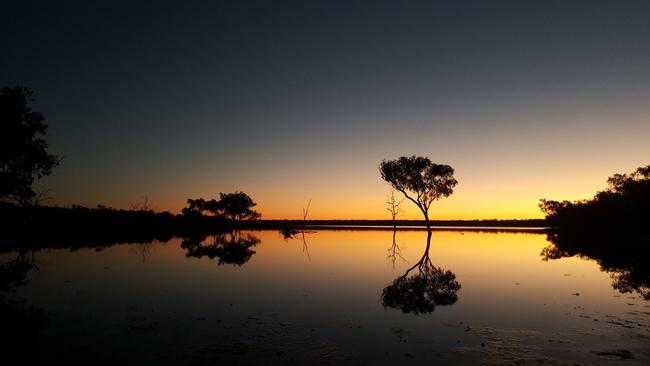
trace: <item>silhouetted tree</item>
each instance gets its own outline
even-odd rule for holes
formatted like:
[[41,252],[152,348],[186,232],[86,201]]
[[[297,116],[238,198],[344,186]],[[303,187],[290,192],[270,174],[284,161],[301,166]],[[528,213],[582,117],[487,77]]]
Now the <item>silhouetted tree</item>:
[[59,164],[59,158],[47,152],[47,144],[44,139],[47,127],[42,114],[31,110],[28,103],[33,101],[31,91],[23,87],[17,86],[13,88],[3,87],[0,92],[0,200],[6,200],[13,201],[22,205],[30,204],[36,195],[32,187],[34,180],[50,174],[53,168]]
[[131,203],[129,209],[133,211],[154,211],[154,210],[148,196],[146,195],[142,197],[142,201],[141,202]]
[[557,259],[564,257],[579,256],[597,261],[603,271],[609,271],[613,280],[612,287],[624,293],[636,292],[650,301],[650,274],[647,259],[650,254],[650,236],[647,229],[650,221],[650,166],[636,168],[631,174],[615,174],[607,179],[608,187],[595,195],[592,199],[571,202],[567,201],[555,201],[542,199],[539,206],[546,215],[547,223],[553,227],[548,233],[548,239],[552,244],[542,251],[543,260]]
[[205,210],[205,200],[201,198],[197,199],[187,199],[188,209],[191,211],[198,212],[200,213]]
[[403,211],[400,206],[404,200],[404,199],[397,201],[394,196],[394,191],[395,190],[391,189],[391,194],[387,201],[386,200],[387,208],[392,218],[394,230],[395,228],[396,230],[396,217],[397,217],[399,213],[403,212]]
[[[388,286],[383,289],[381,298],[383,306],[399,309],[405,313],[411,313],[420,314],[433,312],[436,306],[452,305],[458,300],[457,293],[461,286],[457,281],[454,273],[433,265],[429,257],[429,253],[431,237],[431,231],[428,231],[426,248],[421,259],[401,276],[396,279]],[[415,275],[410,273],[417,269]]]
[[208,213],[214,216],[219,216],[234,220],[252,220],[259,219],[262,215],[252,209],[257,204],[248,195],[243,192],[237,192],[233,193],[220,193],[220,200],[213,199],[209,200],[205,200],[202,198],[187,200],[188,207],[184,208],[182,212],[184,216],[202,215]]
[[216,208],[226,217],[233,220],[253,220],[258,219],[262,216],[258,212],[251,209],[257,205],[248,195],[243,192],[237,192],[233,193],[220,193],[220,199]]
[[632,174],[615,174],[607,179],[608,187],[604,190],[597,193],[592,199],[572,202],[566,201],[540,200],[539,208],[546,214],[547,223],[556,227],[591,230],[596,227],[602,230],[615,227],[619,229],[624,227],[628,230],[638,230],[646,226],[650,218],[650,173],[650,166],[637,168]]
[[311,199],[310,199],[307,204],[306,208],[303,208],[303,221],[306,225],[307,216],[308,218],[309,208],[311,203]]
[[426,221],[427,227],[430,229],[428,212],[432,202],[443,197],[447,197],[453,193],[453,188],[458,184],[457,180],[453,177],[454,169],[448,165],[435,164],[427,157],[412,156],[410,157],[401,157],[395,160],[383,160],[379,167],[382,179],[390,183],[394,189],[398,190],[408,199],[415,203],[422,212]]
[[213,199],[205,201],[202,197],[197,199],[187,199],[188,206],[182,210],[182,214],[186,216],[191,216],[202,215],[205,213],[209,213],[215,216],[222,216],[222,213],[220,211],[219,201]]

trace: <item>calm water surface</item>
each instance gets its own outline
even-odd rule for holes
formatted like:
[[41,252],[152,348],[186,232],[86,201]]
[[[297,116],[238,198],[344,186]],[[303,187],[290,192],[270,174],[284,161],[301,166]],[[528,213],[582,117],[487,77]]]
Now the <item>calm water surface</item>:
[[[343,231],[321,230],[285,239],[276,231],[254,231],[190,241],[179,239],[149,244],[119,244],[101,249],[41,250],[34,253],[34,267],[27,273],[28,284],[17,287],[14,296],[44,310],[49,322],[41,335],[36,349],[47,359],[69,361],[93,360],[94,364],[180,364],[486,364],[650,364],[650,302],[633,293],[621,293],[613,288],[611,274],[601,271],[597,262],[576,257],[545,261],[540,253],[549,245],[544,234],[532,233],[457,231],[433,231],[427,256],[427,233],[423,231]],[[408,289],[409,284],[430,289],[438,297],[417,303],[418,290]],[[17,253],[1,254],[3,262],[13,259]],[[389,300],[381,296],[387,292],[398,295]]]

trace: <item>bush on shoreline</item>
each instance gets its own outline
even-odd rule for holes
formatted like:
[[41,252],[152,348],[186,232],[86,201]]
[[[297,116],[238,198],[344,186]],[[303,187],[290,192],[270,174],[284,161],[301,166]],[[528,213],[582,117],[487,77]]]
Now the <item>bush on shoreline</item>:
[[650,165],[639,168],[631,174],[616,174],[608,178],[608,188],[596,194],[593,199],[573,202],[567,201],[557,201],[542,199],[539,205],[543,212],[547,214],[546,219],[549,225],[565,230],[582,230],[586,229],[593,230],[623,229],[634,232],[641,231],[647,227],[650,216]]

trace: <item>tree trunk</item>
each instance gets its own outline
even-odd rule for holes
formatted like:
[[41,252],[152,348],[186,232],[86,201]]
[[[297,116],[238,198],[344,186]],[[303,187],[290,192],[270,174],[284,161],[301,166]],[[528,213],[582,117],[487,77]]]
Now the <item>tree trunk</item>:
[[426,223],[427,229],[429,232],[430,234],[431,232],[430,222],[429,220],[428,213],[425,209],[421,208],[422,211],[424,215]]

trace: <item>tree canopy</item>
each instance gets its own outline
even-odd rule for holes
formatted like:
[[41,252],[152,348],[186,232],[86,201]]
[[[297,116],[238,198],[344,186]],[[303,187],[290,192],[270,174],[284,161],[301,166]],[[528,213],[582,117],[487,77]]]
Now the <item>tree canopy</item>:
[[48,147],[44,138],[47,128],[42,114],[31,110],[29,103],[33,101],[32,93],[29,89],[19,86],[11,88],[3,87],[0,92],[0,199],[16,202],[23,205],[31,203],[36,194],[32,188],[34,180],[50,174],[53,168],[59,165],[60,159],[46,151]]
[[194,215],[198,214],[209,213],[215,216],[222,216],[229,219],[236,220],[253,220],[261,218],[261,214],[252,209],[257,205],[245,192],[238,192],[231,193],[220,193],[220,200],[213,199],[207,200],[200,198],[187,200],[188,206],[182,210],[184,215]]
[[233,193],[220,193],[219,208],[222,213],[228,218],[235,220],[249,220],[258,219],[262,216],[258,212],[251,209],[257,205],[252,199],[252,198],[243,192],[235,192]]
[[391,184],[393,188],[401,192],[408,199],[415,203],[420,209],[428,223],[428,211],[432,202],[441,198],[450,196],[453,192],[453,188],[458,184],[457,180],[453,177],[454,169],[448,165],[433,163],[428,157],[412,156],[410,157],[403,157],[393,160],[383,160],[380,164],[379,168],[382,179]]
[[572,202],[568,201],[557,201],[542,199],[539,206],[546,215],[547,221],[550,225],[565,228],[577,228],[582,227],[591,229],[595,227],[624,227],[634,230],[646,227],[649,218],[650,196],[650,166],[640,167],[630,174],[615,174],[607,179],[608,187],[604,190],[597,193],[592,199]]
[[215,216],[222,216],[220,212],[219,201],[212,199],[207,201],[201,197],[197,199],[188,199],[187,201],[188,207],[184,208],[181,212],[185,215],[201,215],[205,213],[209,213]]

